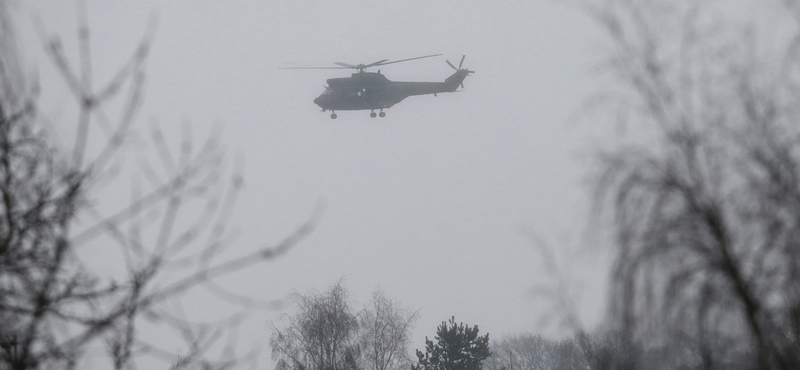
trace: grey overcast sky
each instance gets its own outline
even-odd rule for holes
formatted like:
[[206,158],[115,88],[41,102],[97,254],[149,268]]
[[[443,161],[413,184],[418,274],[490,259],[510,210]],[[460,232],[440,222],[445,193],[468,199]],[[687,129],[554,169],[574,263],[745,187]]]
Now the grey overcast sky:
[[[524,331],[559,332],[541,318],[552,306],[530,292],[534,286],[547,281],[537,249],[518,230],[523,226],[536,231],[561,251],[563,267],[580,289],[582,312],[587,325],[596,323],[601,312],[605,265],[601,252],[583,250],[587,195],[584,183],[587,166],[579,155],[587,153],[600,131],[590,120],[577,120],[584,100],[597,89],[595,68],[602,56],[604,38],[578,7],[546,0],[269,1],[152,0],[122,1],[87,0],[96,85],[101,85],[133,51],[152,13],[158,16],[158,28],[147,66],[146,98],[136,126],[145,133],[149,122],[157,119],[173,146],[179,145],[181,122],[191,121],[197,139],[206,136],[214,123],[223,123],[222,141],[231,157],[243,159],[246,186],[238,202],[233,223],[239,231],[233,254],[279,241],[308,218],[320,198],[327,204],[317,230],[285,257],[222,280],[232,291],[260,299],[280,299],[295,291],[323,290],[342,276],[355,302],[366,302],[372,290],[380,286],[387,295],[420,312],[411,348],[423,348],[425,336],[433,337],[436,325],[452,316],[496,337]],[[349,76],[348,70],[278,70],[290,66],[333,66],[332,62],[367,63],[382,59],[400,59],[437,53],[443,56],[380,67],[388,79],[404,81],[441,81],[452,72],[445,59],[455,63],[466,54],[464,66],[477,72],[465,81],[465,92],[410,98],[388,110],[385,118],[370,119],[367,111],[340,112],[335,121],[311,102],[322,91],[326,78]],[[60,34],[74,66],[77,62],[74,1],[34,0],[17,3],[26,64],[41,80],[40,112],[51,122],[75,120],[73,100],[43,53],[30,21],[40,16],[49,35]],[[293,308],[287,305],[282,311],[256,313],[244,330],[246,337],[267,343],[267,323]],[[193,312],[206,320],[226,312],[221,304],[202,303]],[[65,147],[73,135],[66,126],[53,126]]]

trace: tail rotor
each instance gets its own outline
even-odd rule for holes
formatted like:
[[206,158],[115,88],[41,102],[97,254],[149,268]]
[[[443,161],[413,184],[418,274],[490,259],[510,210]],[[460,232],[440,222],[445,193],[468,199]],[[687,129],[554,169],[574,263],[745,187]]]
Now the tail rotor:
[[[463,73],[465,76],[476,72],[465,68],[463,69],[461,68],[465,59],[465,54],[464,56],[463,54],[458,67],[457,69],[449,60],[446,60],[446,63],[452,68],[458,72]],[[464,85],[462,81],[460,85],[463,90],[464,86]]]

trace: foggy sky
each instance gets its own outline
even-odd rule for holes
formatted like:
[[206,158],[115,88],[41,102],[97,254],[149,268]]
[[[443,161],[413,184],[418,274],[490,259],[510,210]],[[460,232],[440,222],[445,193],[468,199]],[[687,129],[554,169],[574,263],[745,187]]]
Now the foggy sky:
[[[519,228],[533,229],[561,253],[564,271],[576,289],[587,326],[595,324],[603,310],[604,254],[585,248],[587,155],[602,131],[580,116],[585,99],[597,89],[595,68],[602,53],[602,38],[579,8],[552,1],[292,1],[97,1],[87,1],[96,85],[101,85],[130,54],[154,13],[159,26],[147,65],[146,98],[136,126],[144,133],[149,122],[157,121],[176,147],[180,143],[181,122],[191,121],[195,137],[202,140],[216,122],[224,125],[222,140],[233,163],[243,162],[246,186],[240,197],[233,222],[239,232],[231,256],[279,241],[307,219],[320,199],[326,206],[317,230],[284,258],[221,280],[231,291],[261,299],[280,299],[295,291],[323,290],[342,276],[355,302],[365,303],[375,287],[420,313],[411,348],[423,348],[425,336],[433,337],[437,325],[451,316],[490,333],[490,339],[527,330],[559,334],[549,318],[551,303],[531,293],[533,286],[549,282],[537,250]],[[456,63],[465,54],[464,67],[477,71],[465,80],[465,92],[409,98],[388,110],[386,118],[370,118],[367,111],[341,111],[336,121],[312,103],[329,77],[348,77],[350,70],[278,70],[288,66],[333,66],[332,62],[368,63],[383,59],[401,59],[437,53],[444,56],[381,67],[381,72],[393,81],[441,81],[453,72],[444,59]],[[72,136],[68,122],[75,122],[74,101],[43,52],[30,21],[40,16],[49,34],[61,34],[69,58],[77,65],[74,2],[36,0],[19,4],[25,63],[41,82],[40,113],[53,124],[54,135],[66,148]],[[256,313],[242,337],[264,341],[270,335],[266,323],[292,308],[287,305],[283,311]],[[199,303],[192,316],[208,319],[225,312],[224,304]]]

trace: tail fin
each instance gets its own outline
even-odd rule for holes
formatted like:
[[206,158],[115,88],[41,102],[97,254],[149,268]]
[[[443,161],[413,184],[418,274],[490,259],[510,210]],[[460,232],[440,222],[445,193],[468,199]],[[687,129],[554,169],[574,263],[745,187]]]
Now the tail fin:
[[460,85],[463,89],[463,81],[470,73],[474,73],[474,71],[461,70],[456,72],[444,80],[447,86],[448,90],[452,92],[457,90]]

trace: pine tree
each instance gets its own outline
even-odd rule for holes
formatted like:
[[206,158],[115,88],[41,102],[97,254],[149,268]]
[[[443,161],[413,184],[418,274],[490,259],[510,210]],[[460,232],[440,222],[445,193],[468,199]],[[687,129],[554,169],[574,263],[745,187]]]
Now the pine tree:
[[482,336],[478,335],[479,330],[477,325],[470,328],[462,323],[456,324],[452,316],[449,322],[444,322],[437,328],[436,343],[426,338],[426,353],[417,350],[418,364],[412,365],[412,370],[480,370],[484,360],[490,356],[488,333]]

